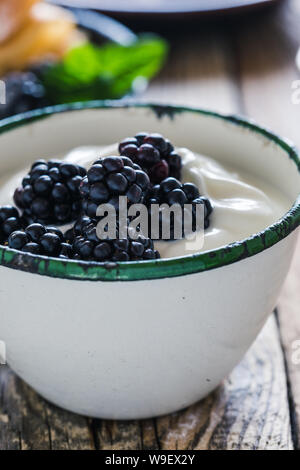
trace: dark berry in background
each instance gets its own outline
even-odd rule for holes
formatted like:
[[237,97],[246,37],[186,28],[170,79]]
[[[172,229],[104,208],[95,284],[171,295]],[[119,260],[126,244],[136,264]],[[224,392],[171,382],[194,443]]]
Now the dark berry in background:
[[129,238],[123,239],[110,239],[100,240],[97,235],[97,221],[93,220],[88,223],[86,218],[84,221],[80,219],[77,224],[76,235],[73,241],[72,249],[73,249],[75,259],[90,260],[101,262],[106,261],[122,262],[131,261],[156,259],[160,258],[159,252],[154,247],[153,241],[148,238],[141,236],[140,235],[136,241]]
[[[200,204],[204,206],[204,229],[208,228],[210,223],[209,218],[213,210],[210,200],[206,197],[200,195],[197,186],[190,182],[182,183],[174,177],[168,177],[159,184],[153,186],[148,194],[147,203],[149,209],[149,213],[151,216],[151,204],[166,204],[169,206],[177,204],[183,208],[184,205],[190,205],[192,217],[192,229],[193,231],[197,230],[196,223],[196,206]],[[174,236],[174,221],[171,221],[171,240]],[[184,228],[182,228],[182,234],[183,238],[186,234],[184,232]],[[184,223],[184,217],[181,222]],[[160,228],[160,237],[161,235],[161,226]]]
[[24,177],[22,182],[22,186],[15,190],[14,199],[17,206],[22,210],[25,217],[31,221],[49,224],[63,224],[69,222],[78,218],[82,208],[79,187],[86,173],[85,169],[77,165],[65,162],[50,160],[47,162],[44,160],[37,160],[32,166],[29,174]]
[[22,229],[23,224],[22,220],[19,216],[18,210],[14,206],[7,205],[0,207],[0,244],[7,242],[8,238],[12,232]]
[[51,227],[47,227],[39,223],[35,223],[28,226],[23,230],[17,230],[11,233],[8,239],[8,244],[10,248],[18,250],[27,253],[42,255],[52,257],[56,257],[68,259],[73,257],[73,253],[72,246],[64,241],[64,237],[62,233],[59,229]]
[[14,72],[3,78],[6,85],[6,104],[0,106],[0,120],[9,116],[45,106],[49,104],[46,95],[45,89],[38,77],[36,73],[30,72]]
[[69,243],[73,243],[73,242],[76,237],[77,236],[82,234],[85,226],[92,224],[90,223],[95,223],[95,220],[87,216],[83,215],[79,218],[78,218],[73,227],[65,232],[64,237],[65,241]]
[[148,174],[152,183],[155,184],[159,183],[169,176],[181,179],[181,171],[182,165],[181,158],[174,150],[173,146],[168,139],[166,139],[161,135],[156,133],[150,134],[145,132],[141,132],[133,137],[125,138],[119,145],[119,149],[120,155],[126,156],[130,158],[136,163],[140,165]]
[[80,186],[80,190],[83,200],[83,211],[89,217],[95,217],[98,206],[102,204],[108,203],[113,205],[118,211],[119,205],[119,196],[126,196],[129,204],[142,203],[150,187],[150,181],[148,175],[136,164],[128,157],[110,156],[96,161],[87,172],[87,176],[83,179]]

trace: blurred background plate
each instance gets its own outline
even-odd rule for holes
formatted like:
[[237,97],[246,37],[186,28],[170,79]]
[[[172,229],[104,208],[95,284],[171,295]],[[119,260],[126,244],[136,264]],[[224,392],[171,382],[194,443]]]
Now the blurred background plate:
[[108,40],[124,46],[127,46],[133,43],[138,37],[127,27],[118,21],[100,13],[79,8],[70,8],[75,17],[79,28],[90,33],[92,40],[97,43],[101,42],[101,40]]
[[186,15],[204,14],[236,13],[251,8],[268,6],[275,3],[279,3],[280,0],[183,0],[129,0],[50,0],[54,3],[63,5],[83,7],[97,10],[115,15],[130,16],[136,15],[140,16],[149,15],[175,15],[173,16]]

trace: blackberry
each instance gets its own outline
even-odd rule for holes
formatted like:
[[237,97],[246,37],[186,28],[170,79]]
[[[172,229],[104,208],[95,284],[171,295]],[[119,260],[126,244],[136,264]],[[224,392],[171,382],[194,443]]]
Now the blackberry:
[[44,87],[36,74],[30,71],[26,72],[14,72],[3,78],[6,86],[6,104],[0,106],[0,120],[9,116],[45,106],[49,104],[49,102],[46,96],[46,91]]
[[90,225],[93,221],[94,220],[87,216],[82,215],[77,221],[76,221],[72,228],[66,231],[64,235],[64,237],[65,241],[69,243],[73,243],[76,237],[77,236],[81,235],[85,226]]
[[12,232],[22,229],[23,224],[22,220],[19,216],[18,210],[12,206],[9,205],[0,207],[0,243],[5,243]]
[[[113,261],[118,262],[122,261],[147,260],[160,258],[160,254],[155,248],[152,240],[141,235],[135,240],[127,238],[125,239],[106,239],[102,240],[97,237],[97,221],[93,220],[87,224],[83,223],[81,231],[74,239],[72,249],[73,247],[74,257],[78,259],[98,261]],[[117,231],[117,237],[119,232]]]
[[22,181],[22,187],[16,188],[14,196],[14,200],[17,206],[24,211],[23,214],[29,221],[38,222],[45,224],[53,223],[60,224],[66,223],[76,219],[81,211],[81,201],[79,187],[86,172],[84,168],[70,163],[52,160],[47,162],[44,160],[37,160],[32,166],[29,174],[24,177]]
[[119,149],[120,155],[126,156],[132,159],[134,163],[139,164],[143,170],[147,172],[153,184],[157,184],[169,176],[181,180],[181,171],[182,165],[181,158],[174,150],[173,146],[168,139],[166,139],[161,135],[156,133],[152,133],[141,132],[133,137],[125,138],[119,145]]
[[146,195],[150,187],[150,181],[148,175],[136,164],[134,164],[130,158],[117,156],[110,156],[105,158],[97,160],[88,171],[80,186],[80,190],[83,200],[83,210],[86,215],[93,218],[96,216],[96,212],[99,205],[107,203],[112,204],[118,211],[119,207],[119,196],[126,196],[129,204],[139,203],[143,203]]
[[[213,210],[210,200],[204,196],[200,196],[197,186],[190,182],[182,183],[174,177],[168,177],[159,184],[153,186],[148,194],[147,203],[149,214],[149,222],[151,225],[151,206],[154,204],[166,204],[167,206],[178,205],[182,208],[186,205],[190,205],[190,207],[185,207],[183,213],[180,211],[180,220],[182,224],[182,232],[181,236],[183,237],[188,234],[184,232],[184,227],[185,215],[191,215],[192,229],[193,232],[198,229],[196,217],[196,209],[197,205],[203,205],[204,211],[204,227],[206,230],[209,226],[209,218]],[[160,215],[159,226],[159,238],[162,238],[162,220],[164,216],[164,211],[160,208],[159,217]],[[175,225],[174,215],[171,215],[170,226],[170,238],[174,239],[174,223]],[[169,211],[165,214],[169,217]]]
[[8,239],[8,244],[10,248],[18,250],[27,253],[43,255],[53,257],[68,258],[72,258],[73,253],[72,246],[69,244],[64,242],[63,234],[58,229],[51,227],[45,227],[43,224],[35,223],[28,226],[23,230],[18,230],[11,233]]

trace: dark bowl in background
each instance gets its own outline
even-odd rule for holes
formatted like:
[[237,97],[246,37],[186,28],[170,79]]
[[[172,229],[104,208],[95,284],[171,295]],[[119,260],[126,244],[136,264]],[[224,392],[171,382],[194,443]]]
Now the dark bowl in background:
[[93,9],[112,16],[130,20],[139,19],[139,20],[150,19],[154,20],[163,19],[174,20],[183,19],[192,19],[196,17],[222,15],[230,13],[241,13],[268,7],[284,0],[198,0],[198,2],[191,0],[178,1],[178,3],[162,1],[162,6],[154,6],[150,3],[142,6],[140,0],[131,0],[130,2],[122,0],[106,1],[108,0],[48,0],[53,3],[66,6]]

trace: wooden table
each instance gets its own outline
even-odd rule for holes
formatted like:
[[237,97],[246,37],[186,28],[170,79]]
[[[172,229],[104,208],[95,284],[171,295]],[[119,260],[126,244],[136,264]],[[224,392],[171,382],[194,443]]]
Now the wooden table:
[[[56,408],[42,399],[6,367],[0,367],[0,449],[173,449],[287,449],[300,448],[300,357],[295,356],[296,341],[300,341],[300,262],[300,244],[282,293],[277,310],[240,364],[216,391],[202,401],[184,411],[157,419],[129,422],[112,422],[87,419]],[[183,32],[180,27],[171,39],[172,48],[169,61],[163,72],[153,83],[143,98],[203,106],[231,113],[247,114],[300,144],[300,105],[291,104],[292,82],[300,78],[295,62],[296,51],[300,44],[300,0],[285,1],[276,11],[238,21],[222,20],[216,24],[200,24]]]

